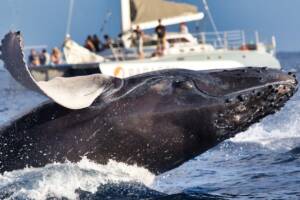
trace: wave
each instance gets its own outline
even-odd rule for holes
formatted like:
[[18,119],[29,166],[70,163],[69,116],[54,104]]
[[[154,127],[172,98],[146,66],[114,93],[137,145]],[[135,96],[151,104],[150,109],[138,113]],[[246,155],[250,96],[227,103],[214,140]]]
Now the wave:
[[0,176],[0,199],[46,199],[51,197],[60,198],[74,199],[78,198],[78,193],[75,192],[79,189],[88,192],[95,193],[99,185],[112,184],[116,184],[124,182],[139,183],[145,185],[146,187],[150,187],[154,180],[155,176],[147,170],[143,168],[135,166],[130,166],[123,163],[119,163],[111,160],[105,165],[96,164],[84,157],[80,162],[74,163],[68,162],[63,164],[57,163],[51,164],[41,168],[28,168],[11,172],[7,172]]

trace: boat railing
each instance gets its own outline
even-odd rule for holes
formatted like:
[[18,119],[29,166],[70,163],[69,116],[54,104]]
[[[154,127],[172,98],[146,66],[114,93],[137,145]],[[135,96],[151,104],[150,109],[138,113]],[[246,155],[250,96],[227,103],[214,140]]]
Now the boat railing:
[[48,45],[29,45],[31,46],[26,46],[24,47],[24,51],[28,51],[28,52],[32,49],[38,50],[47,49],[48,47]]
[[29,55],[31,50],[33,49],[37,51],[38,52],[40,52],[44,49],[48,49],[48,45],[32,45],[28,46],[25,46],[23,49],[25,53],[25,55]]
[[198,38],[199,43],[204,44],[209,44],[213,45],[216,49],[238,49],[245,45],[246,44],[245,33],[244,31],[240,30],[231,30],[233,31],[213,32],[201,32],[197,34],[194,34],[193,33],[194,37]]

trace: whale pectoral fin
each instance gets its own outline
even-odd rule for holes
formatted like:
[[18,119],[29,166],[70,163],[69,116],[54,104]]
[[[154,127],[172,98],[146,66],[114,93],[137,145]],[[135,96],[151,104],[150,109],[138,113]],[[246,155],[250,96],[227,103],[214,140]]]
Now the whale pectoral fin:
[[93,103],[95,99],[103,93],[110,85],[112,83],[111,78],[100,74],[96,74],[94,75],[82,76],[67,78],[58,77],[46,82],[37,82],[38,85],[45,94],[57,103],[67,108],[72,109],[80,109],[88,107]]
[[26,64],[24,59],[23,46],[23,41],[21,36],[19,32],[10,32],[3,38],[0,50],[0,57],[4,62],[4,66],[10,73],[14,79],[27,88],[45,95],[53,100],[57,103],[64,107],[71,109],[80,109],[85,108],[90,106],[98,96],[102,94],[105,89],[110,87],[113,83],[116,78],[111,77],[100,74],[67,78],[59,77],[46,82],[43,81],[39,82],[34,79],[31,74]]
[[41,93],[43,93],[37,85],[34,80],[29,71],[24,59],[23,46],[23,42],[21,36],[19,32],[9,32],[9,33],[5,35],[4,39],[2,40],[1,49],[1,59],[4,63],[4,67],[9,71],[13,78],[17,81],[22,85],[31,90]]

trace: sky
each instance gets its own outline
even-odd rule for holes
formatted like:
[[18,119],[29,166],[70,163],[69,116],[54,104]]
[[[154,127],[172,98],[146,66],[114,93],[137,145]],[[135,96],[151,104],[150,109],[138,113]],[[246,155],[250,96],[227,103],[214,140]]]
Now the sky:
[[[272,34],[277,37],[278,51],[300,51],[300,0],[207,0],[216,23],[219,30],[245,30],[248,41],[254,41],[254,31],[259,31],[263,41],[270,43]],[[61,45],[66,33],[69,0],[0,0],[0,39],[10,30],[21,30],[25,38],[25,46],[40,45],[47,45],[49,48]],[[105,32],[115,37],[120,31],[120,9],[119,0],[75,0],[71,30],[71,35],[74,40],[82,44],[88,34],[92,34],[96,33],[102,37]],[[203,6],[200,0],[177,0],[175,1],[194,4],[199,7],[199,10],[203,10]],[[200,29],[204,31],[211,31],[211,26],[207,19],[200,23]],[[104,22],[109,11],[112,15],[106,24]],[[105,24],[104,32],[100,33],[100,27]],[[194,24],[189,24],[191,30],[193,30]],[[170,30],[175,29],[171,27]]]

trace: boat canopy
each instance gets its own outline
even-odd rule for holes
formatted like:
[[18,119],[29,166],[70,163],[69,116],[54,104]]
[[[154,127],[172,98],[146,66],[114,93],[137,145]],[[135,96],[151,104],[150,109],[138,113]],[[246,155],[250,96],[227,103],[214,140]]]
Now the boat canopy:
[[196,6],[185,3],[180,3],[163,0],[130,0],[130,11],[131,27],[134,27],[138,25],[143,29],[147,29],[156,27],[158,19],[162,19],[163,24],[166,25],[178,24],[182,22],[187,22],[192,21],[199,20],[203,19],[204,15],[202,12],[199,12]]
[[103,62],[105,59],[103,57],[96,54],[81,46],[71,39],[72,38],[67,37],[63,45],[63,50],[66,61],[68,64],[72,64],[91,63],[96,63]]

